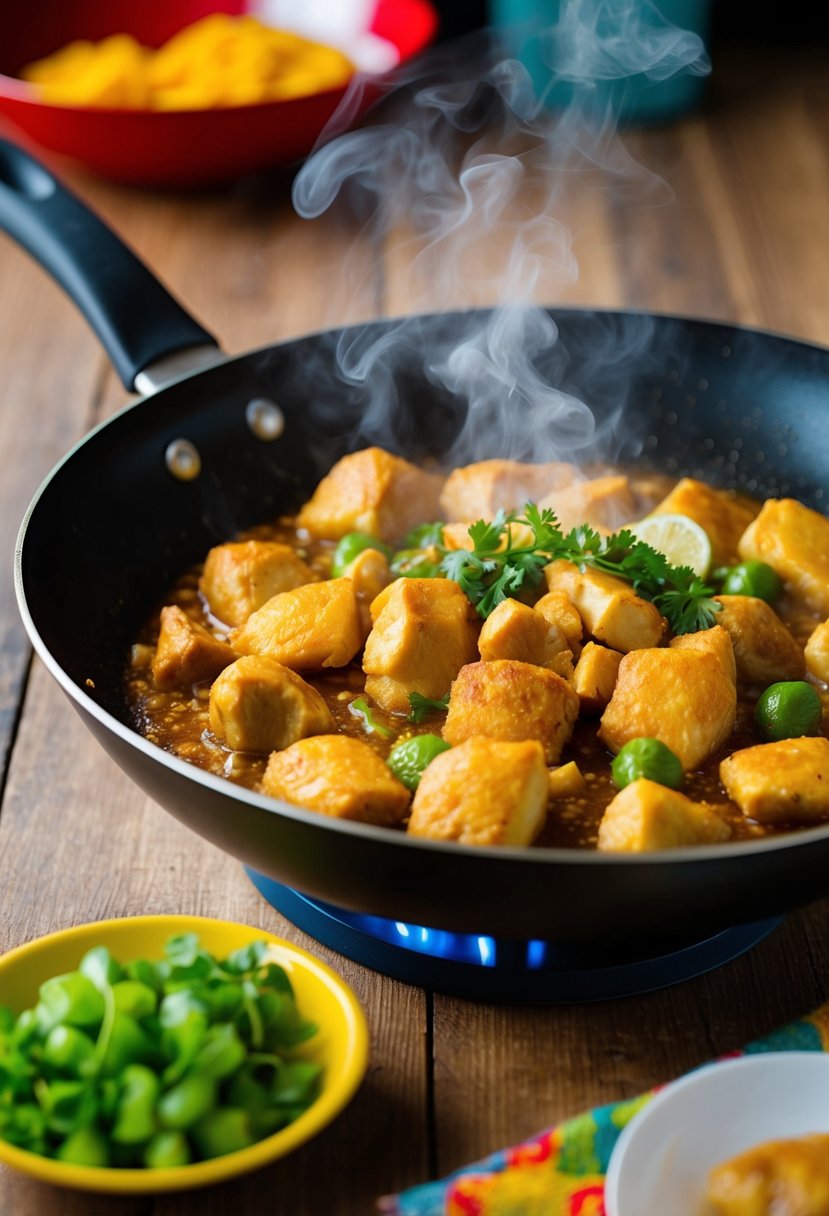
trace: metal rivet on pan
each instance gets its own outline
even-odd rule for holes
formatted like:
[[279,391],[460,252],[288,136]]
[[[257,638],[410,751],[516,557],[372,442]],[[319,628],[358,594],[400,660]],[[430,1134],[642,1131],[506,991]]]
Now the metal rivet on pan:
[[246,408],[246,420],[253,433],[260,439],[264,441],[272,441],[276,439],[283,433],[285,426],[285,418],[280,408],[271,401],[261,398],[257,398],[250,401]]
[[165,452],[165,462],[170,473],[180,481],[189,481],[198,477],[201,471],[201,459],[198,451],[191,441],[184,439],[178,439],[169,443]]

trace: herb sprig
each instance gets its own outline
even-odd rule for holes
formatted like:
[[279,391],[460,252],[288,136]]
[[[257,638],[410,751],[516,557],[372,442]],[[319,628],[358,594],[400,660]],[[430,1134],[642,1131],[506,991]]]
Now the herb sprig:
[[712,598],[715,593],[689,566],[672,566],[667,557],[625,529],[606,537],[586,524],[563,533],[554,512],[529,502],[522,513],[499,511],[490,523],[479,520],[468,529],[473,548],[450,550],[441,547],[440,571],[459,584],[484,619],[504,600],[516,596],[525,587],[536,587],[542,582],[544,566],[557,559],[569,560],[581,569],[592,568],[624,579],[639,596],[652,601],[667,620],[675,635],[711,628],[720,605]]

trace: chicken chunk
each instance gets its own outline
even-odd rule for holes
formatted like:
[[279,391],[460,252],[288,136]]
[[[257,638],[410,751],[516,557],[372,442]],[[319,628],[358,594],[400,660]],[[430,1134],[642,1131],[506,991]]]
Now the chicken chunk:
[[795,1139],[766,1141],[713,1168],[708,1177],[705,1198],[712,1216],[825,1216],[829,1209],[829,1134],[813,1134]]
[[730,839],[731,829],[720,815],[708,805],[694,802],[681,793],[642,777],[631,783],[618,793],[607,807],[600,823],[597,846],[599,850],[612,851],[639,852],[673,848],[698,844],[718,843]]
[[808,639],[805,649],[805,658],[809,672],[816,678],[824,683],[829,684],[829,620],[816,627]]
[[199,585],[214,615],[228,626],[238,626],[244,623],[252,613],[275,595],[314,581],[317,577],[291,547],[279,542],[253,541],[226,543],[213,548],[208,553]]
[[372,629],[371,605],[382,591],[394,581],[386,556],[376,549],[368,548],[359,553],[355,559],[344,569],[344,576],[352,580],[357,601],[363,643]]
[[350,662],[363,643],[358,607],[353,584],[349,578],[339,578],[310,584],[276,595],[248,618],[247,622],[229,635],[229,643],[241,654],[269,654],[283,664],[295,670],[315,670],[327,667],[340,667]]
[[273,797],[332,817],[394,827],[402,822],[408,812],[409,794],[376,752],[365,742],[340,734],[328,734],[305,739],[271,755],[262,782],[263,792]]
[[440,497],[442,517],[451,523],[458,521],[492,520],[499,509],[508,511],[521,509],[527,502],[535,502],[552,491],[569,485],[578,475],[575,465],[563,462],[532,464],[509,460],[495,459],[476,463],[454,470],[447,479]]
[[[722,625],[718,624],[707,629],[673,638],[669,644],[673,649],[689,649],[712,653],[718,658],[723,669],[734,684],[737,680],[737,666],[734,647],[730,634]],[[718,622],[722,614],[718,614]]]
[[765,686],[777,681],[802,679],[806,669],[804,652],[783,622],[766,601],[755,597],[738,595],[723,595],[715,597],[722,606],[716,617],[719,626],[728,633],[732,642],[738,678],[742,681]]
[[687,477],[680,480],[667,496],[654,509],[652,514],[674,514],[685,515],[699,524],[707,534],[712,547],[712,562],[714,566],[734,564],[737,560],[738,546],[741,537],[758,512],[758,508],[747,500],[741,499],[729,491],[718,490],[700,481]]
[[598,736],[614,753],[635,737],[657,738],[677,755],[685,771],[696,769],[723,745],[733,730],[736,714],[737,695],[734,683],[715,654],[693,649],[658,648],[634,651],[622,659],[613,696],[602,717]]
[[793,499],[769,499],[743,535],[738,547],[742,560],[759,560],[765,562],[812,607],[824,614],[829,614],[829,519]]
[[439,518],[439,499],[443,478],[428,473],[376,446],[343,457],[319,483],[312,497],[301,509],[297,518],[297,525],[318,538],[337,540],[353,531],[362,531],[388,542],[402,539],[413,526],[423,521]]
[[560,591],[551,591],[539,598],[533,606],[536,612],[540,613],[549,623],[555,625],[565,636],[568,646],[576,660],[581,652],[581,642],[583,634],[583,626],[581,616],[569,596]]
[[450,744],[457,745],[474,736],[510,741],[536,739],[542,744],[547,764],[556,764],[572,732],[579,708],[579,700],[567,682],[550,670],[515,660],[496,660],[491,662],[472,663],[462,668],[452,686],[443,736]]
[[619,668],[623,655],[619,652],[589,641],[584,648],[575,669],[573,680],[573,687],[580,700],[582,712],[589,714],[601,713],[610,701],[617,681]]
[[573,674],[573,657],[564,634],[535,610],[513,599],[506,599],[493,611],[483,625],[478,641],[478,649],[483,660],[512,659],[550,669],[568,680]]
[[829,739],[821,736],[789,739],[762,744],[738,751],[720,763],[720,776],[730,798],[736,802],[745,816],[764,824],[808,824],[829,819]]
[[177,604],[162,608],[160,616],[161,626],[157,645],[152,662],[152,672],[155,685],[162,690],[177,688],[186,689],[194,684],[213,679],[220,671],[234,661],[236,655],[231,647],[215,638],[205,627],[193,620]]
[[335,731],[335,722],[322,696],[298,675],[268,655],[241,657],[225,669],[211,687],[209,706],[210,728],[214,735],[234,750],[264,752],[285,748],[303,738]]
[[635,649],[655,647],[662,641],[668,624],[653,604],[636,595],[625,581],[614,576],[587,568],[583,574],[575,564],[560,559],[545,567],[545,575],[549,591],[563,591],[576,607],[587,631],[597,640],[611,648],[626,653]]
[[415,692],[432,699],[443,698],[460,669],[475,658],[477,651],[478,618],[467,597],[456,583],[446,579],[413,579],[401,578],[384,591],[371,607],[374,624],[365,646],[363,668],[367,675],[365,692],[389,712],[402,714],[410,711],[409,694]]
[[544,824],[548,797],[548,775],[541,746],[537,741],[503,742],[483,737],[473,737],[436,757],[424,772],[414,798],[408,829],[409,835],[439,840],[450,840],[469,845],[527,846],[533,842]]
[[637,502],[629,478],[616,474],[574,482],[562,489],[556,489],[539,502],[539,508],[551,508],[555,513],[562,531],[566,532],[585,523],[603,531],[612,531],[634,516]]

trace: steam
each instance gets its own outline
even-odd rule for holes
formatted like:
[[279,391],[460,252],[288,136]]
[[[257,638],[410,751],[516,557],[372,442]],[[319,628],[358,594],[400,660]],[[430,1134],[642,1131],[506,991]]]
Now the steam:
[[[658,207],[671,201],[670,187],[631,155],[619,133],[619,116],[635,83],[664,81],[682,71],[704,74],[709,66],[700,37],[669,24],[649,0],[561,0],[558,22],[547,30],[525,33],[520,60],[487,37],[448,45],[405,73],[399,93],[383,106],[383,120],[333,139],[308,160],[295,180],[293,198],[297,211],[309,220],[336,206],[358,207],[367,217],[373,241],[386,245],[395,233],[397,261],[407,267],[406,301],[419,315],[399,319],[382,330],[346,331],[337,348],[338,371],[346,384],[360,389],[359,441],[393,446],[405,438],[405,415],[396,409],[400,369],[418,361],[429,381],[455,399],[462,422],[445,452],[447,465],[496,455],[528,460],[613,458],[615,423],[628,389],[627,364],[650,340],[647,320],[632,315],[609,325],[597,350],[579,351],[582,399],[565,387],[576,352],[564,350],[555,321],[539,303],[555,304],[554,295],[578,279],[576,200],[610,192],[623,206]],[[468,316],[459,330],[440,314],[482,304],[488,309]],[[539,65],[537,90],[526,63]]]

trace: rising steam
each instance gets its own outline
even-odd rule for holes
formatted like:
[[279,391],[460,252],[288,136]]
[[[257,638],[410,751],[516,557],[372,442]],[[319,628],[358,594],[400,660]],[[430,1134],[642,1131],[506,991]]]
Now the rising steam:
[[[561,0],[558,22],[552,28],[524,36],[521,60],[487,37],[447,45],[404,74],[400,89],[373,125],[335,137],[307,161],[295,180],[293,198],[299,214],[315,218],[341,201],[365,210],[376,242],[401,241],[396,260],[408,268],[406,299],[412,309],[439,315],[402,318],[380,334],[345,332],[337,351],[340,374],[348,385],[362,387],[359,442],[387,444],[400,437],[401,417],[395,412],[398,362],[417,352],[428,379],[456,398],[464,423],[446,456],[447,465],[496,455],[528,460],[612,458],[614,414],[625,404],[627,362],[649,342],[647,322],[639,316],[608,324],[602,349],[588,352],[597,372],[579,379],[604,397],[600,426],[590,405],[562,388],[571,352],[557,350],[558,326],[537,301],[555,304],[554,294],[578,278],[573,222],[573,199],[611,191],[623,205],[656,206],[671,201],[669,186],[630,155],[619,133],[619,115],[634,78],[661,82],[683,70],[701,74],[709,69],[701,38],[668,23],[649,0]],[[462,336],[439,313],[480,304],[491,306],[464,324]],[[540,67],[534,87],[526,62]]]

